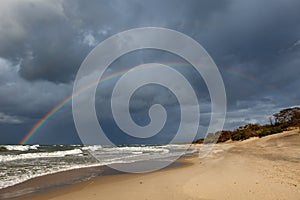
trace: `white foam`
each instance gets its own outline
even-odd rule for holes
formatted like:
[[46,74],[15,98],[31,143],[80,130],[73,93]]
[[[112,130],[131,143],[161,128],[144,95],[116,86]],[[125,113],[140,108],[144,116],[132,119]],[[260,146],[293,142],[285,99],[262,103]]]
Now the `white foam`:
[[40,146],[38,145],[4,145],[1,147],[3,147],[10,151],[27,151],[31,149],[37,150],[36,149]]
[[[153,159],[168,159],[168,157],[180,155],[182,152],[177,150],[186,149],[186,147],[182,145],[149,146],[120,147],[103,147],[99,145],[94,145],[92,146],[76,147],[72,150],[68,150],[51,152],[41,152],[29,153],[23,152],[17,155],[0,155],[0,165],[2,161],[3,162],[18,160],[34,159],[41,158],[40,160],[43,161],[42,157],[43,158],[54,157],[63,157],[68,155],[85,156],[82,151],[88,150],[95,153],[97,158],[99,153],[99,162],[95,163],[92,159],[90,163],[84,163],[78,164],[61,162],[61,166],[58,162],[58,166],[55,165],[47,166],[35,164],[32,169],[22,169],[22,172],[14,174],[7,176],[0,174],[3,179],[4,180],[0,180],[0,188],[4,188],[10,186],[20,183],[32,178],[55,173],[68,170],[89,167],[106,165],[118,163],[130,163],[138,161]],[[18,149],[18,151],[24,150],[21,151],[26,151],[25,149],[36,149],[40,146],[36,145],[24,145],[26,146],[18,145],[6,145],[5,148],[7,147],[14,150]]]
[[7,150],[14,151],[27,151],[31,148],[30,147],[29,145],[23,145],[25,146],[21,145],[6,145],[2,147],[6,148]]
[[142,154],[144,153],[140,151],[133,151],[132,153],[137,155]]
[[34,174],[34,173],[23,174],[20,176],[16,176],[15,178],[11,177],[10,178],[12,179],[8,180],[0,180],[0,189],[1,189],[18,184],[26,181],[33,178],[40,177],[46,175],[67,171],[75,169],[80,169],[84,168],[95,167],[113,164],[120,163],[131,163],[135,161],[127,161],[115,159],[111,159],[111,160],[104,162],[100,163],[88,164],[81,164],[69,166],[60,166],[60,168],[52,169],[48,169],[46,170],[42,173],[38,173]]
[[31,149],[37,150],[39,146],[40,147],[41,146],[37,144],[35,145],[30,146],[30,150]]
[[86,146],[82,147],[82,150],[86,150],[95,151],[102,149],[102,146],[100,145],[93,145],[91,146]]
[[112,151],[120,151],[122,152],[126,151],[131,152],[154,152],[167,153],[170,151],[166,148],[160,147],[144,146],[146,147],[121,147],[111,148]]
[[11,186],[16,185],[16,184],[24,182],[30,179],[46,175],[70,170],[75,169],[83,168],[88,167],[92,167],[92,165],[88,166],[84,165],[76,165],[72,166],[61,166],[61,168],[59,169],[52,169],[46,170],[42,173],[35,173],[37,174],[31,173],[24,174],[14,177],[9,177],[12,179],[8,180],[0,181],[0,189],[2,189]]
[[27,153],[16,155],[0,155],[0,162],[4,162],[16,160],[25,159],[46,158],[44,157],[63,157],[69,155],[80,154],[83,152],[79,149],[75,149],[71,150],[62,151],[50,152],[32,153]]

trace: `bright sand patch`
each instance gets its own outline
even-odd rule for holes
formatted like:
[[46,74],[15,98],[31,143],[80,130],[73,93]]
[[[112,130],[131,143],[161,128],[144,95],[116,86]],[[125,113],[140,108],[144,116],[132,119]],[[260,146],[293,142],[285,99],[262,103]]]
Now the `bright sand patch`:
[[183,159],[189,163],[192,163],[184,166],[166,169],[151,173],[141,174],[127,174],[99,177],[80,183],[69,186],[53,191],[47,192],[26,198],[33,200],[50,199],[61,200],[70,199],[74,200],[78,199],[82,200],[115,199],[177,199],[181,200],[188,199],[234,199],[241,200],[254,199],[273,200],[277,199],[300,200],[300,135],[299,130],[294,130],[261,138],[253,138],[249,140],[241,142],[232,142],[221,144],[217,144],[213,151],[206,157],[201,159],[197,155]]

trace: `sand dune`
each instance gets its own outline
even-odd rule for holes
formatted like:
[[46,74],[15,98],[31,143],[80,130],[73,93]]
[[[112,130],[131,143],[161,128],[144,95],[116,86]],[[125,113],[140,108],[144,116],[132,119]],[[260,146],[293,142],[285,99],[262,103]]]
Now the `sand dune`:
[[[53,191],[30,197],[24,199],[53,199],[57,200],[72,199],[146,199],[178,199],[182,200],[187,199],[239,199],[259,199],[272,200],[279,199],[300,200],[300,134],[298,129],[262,138],[254,138],[241,142],[229,142],[221,144],[217,144],[212,152],[206,158],[199,158],[197,155],[183,159],[189,164],[179,167],[171,168],[151,173],[143,174],[126,174],[103,177],[99,177],[77,184]],[[195,148],[200,147],[196,145]]]

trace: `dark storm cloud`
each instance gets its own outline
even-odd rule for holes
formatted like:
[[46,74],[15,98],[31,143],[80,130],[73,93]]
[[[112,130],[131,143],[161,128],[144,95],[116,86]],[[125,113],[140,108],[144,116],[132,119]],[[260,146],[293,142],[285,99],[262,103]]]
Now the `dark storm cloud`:
[[26,122],[28,118],[39,119],[50,110],[59,102],[63,100],[70,92],[73,87],[69,84],[56,84],[52,82],[46,81],[37,81],[32,83],[25,80],[18,75],[18,72],[20,68],[19,64],[15,65],[11,62],[7,60],[0,58],[0,111],[6,115],[14,116],[17,118],[24,119],[21,121]]
[[[224,12],[216,14],[214,18],[199,37],[199,41],[202,42],[213,57],[222,71],[225,84],[227,88],[227,93],[229,100],[229,105],[236,105],[237,101],[249,99],[250,101],[267,96],[272,96],[275,100],[277,95],[283,92],[291,93],[296,91],[282,89],[289,84],[296,84],[296,74],[299,74],[299,56],[294,56],[295,52],[289,51],[285,51],[297,41],[300,35],[300,16],[298,10],[300,3],[299,1],[283,1],[271,0],[269,1],[234,1]],[[239,75],[244,73],[244,76]]]
[[[20,72],[21,76],[29,80],[47,80],[57,82],[67,82],[74,79],[74,75],[83,59],[92,48],[84,40],[87,32],[98,41],[105,39],[108,35],[122,31],[131,28],[143,26],[158,26],[169,27],[184,31],[186,28],[200,26],[214,11],[222,9],[226,1],[221,4],[217,1],[202,2],[198,1],[191,1],[183,3],[182,1],[175,1],[162,3],[159,1],[152,1],[146,2],[133,0],[128,2],[122,1],[90,1],[88,4],[83,1],[39,1],[23,2],[13,1],[8,5],[10,12],[7,11],[2,18],[2,38],[0,35],[0,40],[2,44],[0,48],[0,56],[13,60],[18,59],[22,59]],[[194,13],[196,15],[197,21],[192,18]]]
[[[55,105],[66,97],[71,94],[74,77],[82,61],[93,47],[111,35],[131,28],[147,26],[157,26],[175,29],[188,35],[200,42],[213,58],[218,66],[224,79],[228,100],[228,112],[226,128],[232,128],[245,123],[266,121],[267,117],[282,108],[290,106],[299,105],[300,97],[299,85],[300,63],[300,16],[299,12],[300,4],[299,0],[255,0],[251,1],[245,0],[168,0],[164,1],[118,0],[107,1],[93,0],[87,2],[79,0],[55,0],[51,1],[33,0],[29,1],[3,0],[0,5],[0,128],[5,132],[17,132],[16,127],[21,131],[30,129],[33,122],[41,117]],[[128,57],[120,60],[112,71],[117,71],[123,68],[144,63],[157,61],[166,62],[178,62],[173,57],[159,52],[151,54],[136,52],[135,56],[127,55]],[[174,103],[173,99],[166,95],[156,95],[149,97],[149,89],[137,95],[132,101],[132,111],[136,113],[136,117],[145,116],[145,111],[138,112],[140,108],[144,108],[155,102],[164,102],[171,108]],[[204,111],[202,124],[204,129],[209,122],[210,110],[208,104],[210,100],[203,82],[197,81],[192,70],[180,69],[183,74],[192,82]],[[43,141],[55,141],[51,136],[52,129],[60,130],[62,126],[65,132],[74,132],[74,125],[70,122],[64,123],[57,121],[44,130],[45,138],[38,138]],[[100,104],[110,98],[109,92],[103,91],[102,96],[97,99]],[[60,114],[59,119],[71,117],[71,109]],[[170,121],[174,122],[179,119],[175,117]],[[67,136],[62,140],[67,143]],[[0,141],[14,141],[4,139]]]
[[89,49],[87,44],[82,43],[82,35],[70,22],[64,12],[61,1],[4,1],[2,1],[4,13],[1,17],[0,28],[2,33],[0,36],[1,45],[0,50],[0,56],[12,60],[17,60],[21,61],[21,67],[19,72],[21,76],[28,80],[47,80],[57,82],[66,82],[73,80],[75,71],[79,66],[82,60]]
[[300,18],[298,10],[300,3],[299,1],[292,0],[284,1],[276,0],[256,1],[234,1],[224,13],[217,14],[206,29],[207,35],[208,40],[204,43],[210,42],[210,46],[214,45],[214,51],[224,56],[234,56],[230,58],[235,58],[235,61],[254,61],[266,63],[266,64],[272,62],[274,58],[278,57],[279,51],[292,45],[299,37],[299,30],[300,32],[299,22]]

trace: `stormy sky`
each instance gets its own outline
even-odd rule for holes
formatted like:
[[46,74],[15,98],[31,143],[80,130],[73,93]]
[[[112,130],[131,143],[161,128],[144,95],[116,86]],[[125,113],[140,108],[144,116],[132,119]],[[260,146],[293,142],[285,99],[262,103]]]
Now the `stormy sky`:
[[[283,108],[300,105],[300,11],[300,0],[185,0],[155,0],[151,1],[137,0],[112,0],[108,1],[98,0],[85,1],[75,0],[1,0],[0,5],[0,144],[19,143],[29,130],[55,106],[71,94],[76,73],[84,59],[95,46],[112,35],[132,28],[152,26],[170,28],[188,35],[200,43],[213,58],[221,73],[225,86],[227,97],[227,111],[225,129],[232,129],[247,123],[267,123],[269,116]],[[96,106],[99,122],[107,132],[109,138],[116,143],[164,143],[169,141],[178,127],[180,112],[176,98],[168,89],[154,85],[148,85],[136,91],[130,103],[131,116],[137,124],[142,125],[149,123],[148,111],[150,106],[158,103],[165,106],[168,116],[164,129],[156,136],[143,141],[129,137],[118,128],[112,118],[109,101],[112,89],[118,78],[98,84],[96,99]],[[45,144],[60,143],[80,143],[73,121],[71,102],[68,102],[45,123],[28,142]],[[184,63],[185,61],[170,53],[151,50],[141,50],[124,55],[114,62],[107,74],[149,62],[174,63]],[[191,67],[183,67],[177,66],[177,70],[183,74],[191,83],[199,100],[201,111],[201,119],[198,137],[205,133],[210,117],[210,100],[209,95],[201,77],[196,75]]]

